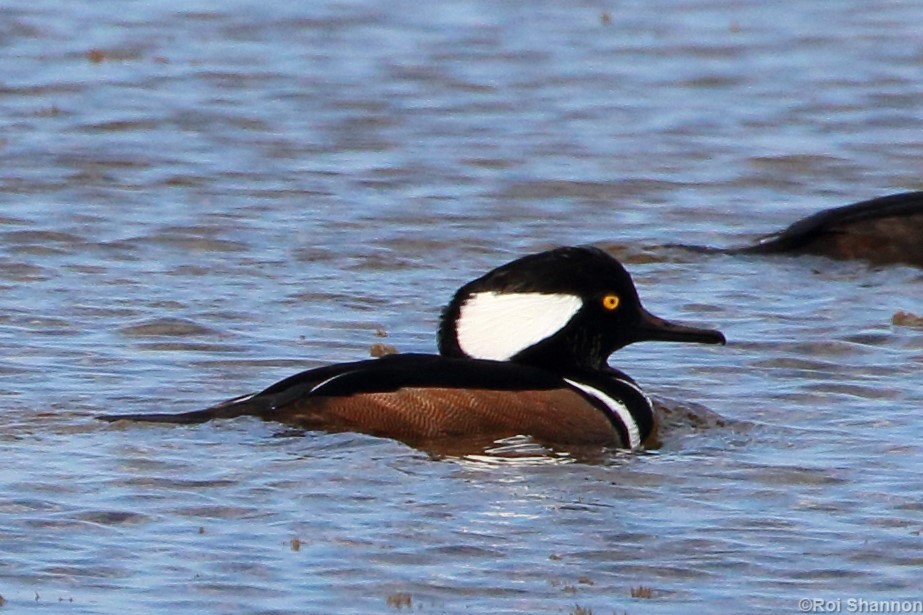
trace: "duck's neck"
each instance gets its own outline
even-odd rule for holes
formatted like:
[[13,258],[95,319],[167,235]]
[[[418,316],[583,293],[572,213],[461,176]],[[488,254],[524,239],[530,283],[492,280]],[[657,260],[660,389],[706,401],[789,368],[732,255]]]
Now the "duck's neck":
[[513,362],[542,368],[553,372],[562,374],[586,372],[591,373],[604,371],[609,368],[606,361],[607,357],[595,344],[577,344],[573,339],[562,338],[552,339],[526,349],[511,358]]

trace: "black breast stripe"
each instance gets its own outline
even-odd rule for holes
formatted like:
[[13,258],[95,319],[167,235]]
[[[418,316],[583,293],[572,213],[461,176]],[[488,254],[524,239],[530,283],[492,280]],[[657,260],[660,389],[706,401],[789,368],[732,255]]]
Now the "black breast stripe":
[[637,424],[642,443],[651,435],[655,426],[653,404],[644,392],[633,382],[622,380],[616,380],[613,384],[618,385],[618,398],[622,400]]
[[652,403],[636,384],[616,377],[581,377],[564,379],[604,413],[619,433],[628,448],[636,448],[649,437],[654,428],[654,417]]
[[632,449],[639,447],[642,440],[640,436],[636,422],[624,403],[618,398],[610,395],[596,386],[570,379],[564,379],[577,392],[586,398],[592,405],[600,410],[608,419],[620,436],[621,442],[625,448]]

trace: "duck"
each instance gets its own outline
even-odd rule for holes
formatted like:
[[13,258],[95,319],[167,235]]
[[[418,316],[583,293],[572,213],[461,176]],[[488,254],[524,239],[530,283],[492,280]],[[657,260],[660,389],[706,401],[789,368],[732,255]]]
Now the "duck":
[[752,245],[725,250],[737,254],[814,254],[842,260],[864,260],[875,265],[902,264],[923,267],[923,191],[912,191],[891,194],[821,211],[797,221],[781,231],[763,237]]
[[637,450],[656,442],[657,421],[652,401],[631,377],[608,364],[609,356],[626,345],[643,341],[661,341],[726,344],[722,332],[673,322],[652,315],[642,305],[630,274],[613,256],[594,246],[566,246],[528,255],[502,265],[462,286],[443,310],[437,335],[438,354],[404,353],[318,367],[292,375],[256,393],[237,397],[204,409],[175,414],[151,413],[100,416],[101,420],[191,424],[248,415],[310,431],[362,433],[397,440],[418,448],[430,448],[441,443],[490,443],[521,435],[547,445],[588,445]]

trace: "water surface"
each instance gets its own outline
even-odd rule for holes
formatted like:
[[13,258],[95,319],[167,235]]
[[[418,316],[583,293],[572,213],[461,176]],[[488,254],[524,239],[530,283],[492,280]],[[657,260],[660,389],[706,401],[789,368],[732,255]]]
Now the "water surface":
[[[917,269],[803,258],[709,256],[659,247],[672,243],[738,245],[814,211],[892,192],[921,188],[923,7],[911,2],[732,2],[443,2],[437,7],[408,2],[57,3],[7,1],[0,10],[0,446],[0,594],[16,612],[361,613],[409,610],[430,613],[598,613],[796,612],[799,598],[921,599],[923,330],[891,322],[896,311],[923,314],[923,274]],[[627,262],[648,308],[661,316],[722,328],[730,342],[723,348],[647,343],[618,352],[612,360],[670,408],[719,413],[724,426],[680,422],[657,452],[573,462],[567,457],[438,459],[395,442],[350,434],[300,434],[247,418],[196,426],[105,425],[92,418],[100,413],[186,411],[262,387],[303,368],[366,357],[375,342],[406,351],[432,351],[439,310],[460,284],[519,255],[573,242],[602,244]]]

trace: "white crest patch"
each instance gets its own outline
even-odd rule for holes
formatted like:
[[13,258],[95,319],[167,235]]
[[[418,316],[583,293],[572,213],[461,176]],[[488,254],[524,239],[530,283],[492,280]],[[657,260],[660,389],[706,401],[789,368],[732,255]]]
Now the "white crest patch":
[[578,296],[569,294],[509,293],[484,292],[471,295],[461,307],[457,327],[457,338],[459,346],[464,353],[473,358],[495,360],[509,360],[518,353],[543,340],[552,336],[564,327],[581,308],[584,302]]
[[586,394],[600,401],[619,417],[620,421],[625,425],[629,438],[629,449],[635,449],[641,446],[641,440],[639,426],[625,404],[605,394],[601,391],[595,388],[585,384],[579,383],[569,379],[564,379],[572,386],[582,391]]

